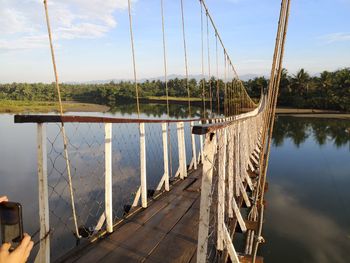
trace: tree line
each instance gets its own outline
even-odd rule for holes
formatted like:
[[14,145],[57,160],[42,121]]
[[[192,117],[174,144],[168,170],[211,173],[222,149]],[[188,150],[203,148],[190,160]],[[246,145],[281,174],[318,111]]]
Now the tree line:
[[[290,75],[285,68],[282,71],[279,91],[278,106],[297,108],[306,108],[330,110],[336,110],[350,112],[350,68],[345,68],[334,72],[324,71],[318,76],[310,76],[310,74],[303,69],[301,69],[294,75]],[[263,77],[259,77],[246,82],[246,86],[249,93],[254,97],[259,96],[258,93],[259,87],[267,88],[269,80]]]
[[[318,76],[312,76],[303,69],[299,70],[295,75],[288,74],[287,70],[283,68],[280,84],[278,106],[298,108],[309,108],[331,110],[337,110],[350,112],[350,67],[332,72],[324,71]],[[112,106],[124,101],[128,101],[135,100],[135,87],[133,83],[128,81],[122,81],[118,83],[111,82],[104,84],[71,84],[61,83],[62,100],[69,101],[87,102],[105,104]],[[50,101],[57,101],[57,96],[54,84],[34,83],[12,83],[8,84],[0,84],[0,100]],[[172,97],[183,98],[188,96],[187,84],[189,88],[191,98],[202,98],[202,88],[204,84],[207,100],[209,97],[209,90],[211,85],[212,91],[212,97],[215,102],[218,87],[220,100],[223,100],[225,83],[220,79],[217,81],[213,76],[210,81],[191,79],[186,83],[186,79],[175,78],[168,81],[168,94]],[[166,94],[164,81],[157,80],[138,83],[140,98],[157,97],[164,97]],[[264,77],[257,77],[244,82],[248,94],[253,98],[259,99],[262,89],[267,90],[269,80]],[[229,86],[233,83],[228,83]]]

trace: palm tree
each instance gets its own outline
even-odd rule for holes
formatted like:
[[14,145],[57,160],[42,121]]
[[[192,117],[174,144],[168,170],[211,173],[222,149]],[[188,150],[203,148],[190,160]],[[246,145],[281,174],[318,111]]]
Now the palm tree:
[[310,79],[310,75],[303,69],[300,69],[297,73],[292,79],[292,84],[293,90],[295,95],[304,96],[307,94],[308,88],[308,83]]

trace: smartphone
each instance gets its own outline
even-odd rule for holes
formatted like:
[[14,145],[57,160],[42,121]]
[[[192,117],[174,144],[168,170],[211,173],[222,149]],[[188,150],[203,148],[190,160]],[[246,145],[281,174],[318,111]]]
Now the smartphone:
[[11,250],[15,249],[19,244],[23,238],[23,228],[22,213],[22,209],[21,204],[13,202],[2,202],[0,205],[0,213],[1,233],[1,237],[2,243],[11,243]]

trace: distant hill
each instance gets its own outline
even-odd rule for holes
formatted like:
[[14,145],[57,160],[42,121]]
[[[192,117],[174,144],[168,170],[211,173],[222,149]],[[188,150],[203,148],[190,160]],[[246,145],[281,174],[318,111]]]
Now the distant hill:
[[[112,82],[117,83],[128,81],[134,81],[131,79],[108,79],[104,80],[96,80],[81,82],[66,82],[64,83],[71,84],[104,84]],[[256,74],[245,74],[240,76],[240,80],[246,81],[250,79],[253,79],[260,76]],[[164,76],[157,76],[159,77],[143,78],[138,81],[142,83],[144,82],[148,80],[148,81],[159,80],[164,80]],[[177,78],[181,79],[185,78],[185,75],[172,74],[168,76],[168,80]],[[202,75],[189,75],[189,79],[196,79],[198,82],[202,77]]]

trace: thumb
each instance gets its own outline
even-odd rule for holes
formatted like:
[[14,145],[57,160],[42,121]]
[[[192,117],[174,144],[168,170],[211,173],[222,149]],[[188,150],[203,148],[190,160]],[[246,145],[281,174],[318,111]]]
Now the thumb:
[[10,247],[11,249],[11,244],[9,243],[5,243],[1,246],[0,250],[2,251],[6,251],[9,252]]

